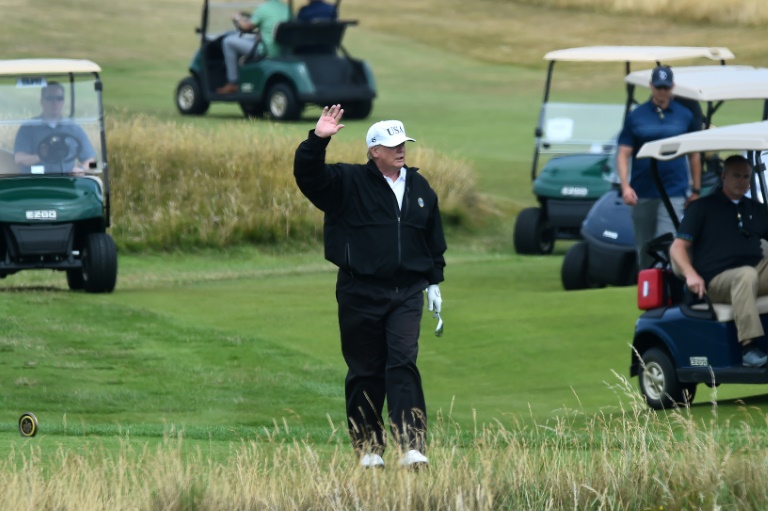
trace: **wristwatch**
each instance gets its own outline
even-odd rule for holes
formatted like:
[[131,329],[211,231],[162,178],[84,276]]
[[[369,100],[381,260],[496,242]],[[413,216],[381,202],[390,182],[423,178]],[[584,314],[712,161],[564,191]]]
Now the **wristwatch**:
[[691,190],[691,194],[695,194],[700,195],[701,191],[699,188],[692,188]]

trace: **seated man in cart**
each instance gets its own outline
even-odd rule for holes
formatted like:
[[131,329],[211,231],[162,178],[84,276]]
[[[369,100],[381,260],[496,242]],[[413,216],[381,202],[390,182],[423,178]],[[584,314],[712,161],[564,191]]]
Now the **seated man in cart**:
[[84,173],[95,159],[95,151],[83,128],[62,115],[65,98],[65,90],[63,84],[51,81],[41,88],[41,98],[42,112],[40,116],[30,120],[20,127],[14,143],[14,159],[21,173],[41,174],[58,173]]
[[706,293],[713,302],[732,304],[734,319],[742,349],[743,365],[747,367],[762,367],[768,363],[768,356],[752,342],[764,334],[756,302],[758,296],[768,295],[768,258],[764,258],[760,239],[768,239],[768,213],[763,205],[745,195],[750,188],[752,168],[747,159],[739,155],[732,155],[725,160],[722,178],[722,187],[709,195],[689,204],[670,249],[670,257],[685,279],[688,290],[702,299]]
[[[237,14],[233,20],[238,30],[226,36],[222,42],[227,78],[227,83],[215,91],[219,94],[231,94],[239,91],[239,57],[248,54],[254,50],[254,45],[263,44],[267,57],[274,57],[280,54],[280,49],[273,39],[276,26],[280,23],[290,19],[290,7],[281,0],[267,0],[256,8],[251,15]],[[248,33],[257,29],[259,32],[255,37]]]

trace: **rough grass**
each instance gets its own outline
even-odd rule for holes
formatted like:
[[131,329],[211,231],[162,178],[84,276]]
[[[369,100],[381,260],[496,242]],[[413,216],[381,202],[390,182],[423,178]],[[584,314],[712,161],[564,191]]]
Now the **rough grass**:
[[[322,215],[298,190],[293,177],[293,154],[300,141],[274,131],[258,132],[240,123],[223,124],[219,129],[207,129],[193,125],[159,121],[148,116],[138,115],[112,121],[109,127],[110,170],[112,179],[113,235],[119,248],[131,250],[181,248],[224,247],[247,243],[306,242],[322,238]],[[480,225],[491,211],[478,206],[474,172],[467,162],[447,157],[427,148],[416,145],[409,147],[408,162],[420,168],[438,194],[446,224],[462,228]],[[365,162],[365,146],[335,139],[329,147],[327,161]]]
[[[398,453],[392,448],[385,453],[385,470],[361,470],[346,445],[335,440],[325,445],[292,436],[287,425],[276,423],[254,438],[234,442],[226,462],[212,462],[202,448],[186,449],[183,431],[167,430],[165,440],[153,447],[124,435],[118,452],[103,451],[96,440],[78,453],[61,448],[47,453],[33,442],[13,448],[0,463],[0,499],[8,509],[116,511],[135,510],[224,511],[266,509],[293,510],[350,510],[373,509],[406,510],[648,510],[685,509],[762,510],[768,491],[763,478],[768,440],[763,424],[718,425],[716,421],[695,421],[683,410],[661,413],[650,412],[629,392],[619,412],[586,417],[576,412],[548,423],[493,423],[464,433],[449,419],[439,418],[430,439],[430,468],[415,472],[398,468]],[[618,383],[617,394],[625,394],[626,382]],[[330,424],[329,438],[334,437],[339,425]]]
[[639,14],[645,16],[661,16],[665,18],[680,21],[706,22],[716,24],[733,24],[747,26],[764,26],[768,19],[768,3],[761,0],[606,0],[518,0],[519,2],[533,5],[560,8],[578,8],[610,13],[627,14]]
[[[344,17],[359,19],[362,27],[388,33],[399,38],[440,47],[481,61],[526,66],[544,67],[543,54],[554,49],[593,45],[649,45],[726,46],[732,50],[741,64],[768,65],[768,57],[762,45],[764,27],[768,18],[768,3],[758,0],[476,0],[425,0],[417,2],[402,0],[374,3],[364,0],[344,0],[341,7]],[[584,90],[586,86],[583,82],[578,85]]]

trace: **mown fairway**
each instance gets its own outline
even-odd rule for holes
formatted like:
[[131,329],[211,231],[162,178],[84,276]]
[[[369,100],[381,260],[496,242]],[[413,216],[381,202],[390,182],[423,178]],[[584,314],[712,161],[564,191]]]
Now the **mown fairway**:
[[[425,316],[421,362],[432,412],[442,411],[465,423],[519,414],[546,417],[572,405],[592,412],[615,403],[608,385],[616,382],[611,371],[626,375],[635,310],[633,288],[564,293],[559,278],[561,258],[568,245],[561,242],[553,257],[518,257],[510,245],[515,211],[533,202],[528,178],[533,134],[544,77],[541,55],[554,47],[520,22],[527,16],[533,24],[549,19],[563,29],[572,14],[580,24],[591,18],[595,28],[609,29],[612,17],[545,11],[534,7],[480,2],[473,21],[504,42],[495,51],[486,38],[475,45],[456,17],[454,33],[448,18],[434,18],[425,7],[406,6],[394,24],[383,10],[368,14],[364,2],[350,1],[343,4],[344,17],[360,19],[360,25],[348,30],[347,50],[368,59],[375,70],[380,94],[371,119],[402,118],[419,143],[472,163],[486,202],[498,211],[499,221],[475,235],[449,238],[448,279],[444,286],[447,335],[440,340],[429,335],[434,322]],[[247,250],[233,254],[179,255],[122,255],[118,289],[114,295],[98,297],[40,289],[37,280],[63,291],[64,276],[34,273],[11,276],[1,284],[14,291],[0,294],[0,305],[11,314],[3,336],[5,408],[12,411],[4,422],[12,429],[17,410],[30,408],[59,423],[63,414],[86,424],[136,422],[259,425],[286,417],[300,417],[302,424],[324,427],[327,414],[341,418],[343,366],[339,357],[333,293],[334,274],[317,247],[306,254],[283,248],[279,256]],[[296,136],[297,143],[313,125],[318,109],[308,109],[303,122],[281,125],[243,120],[237,107],[215,104],[204,118],[179,118],[171,98],[196,45],[193,28],[199,23],[199,6],[172,0],[103,6],[81,0],[60,12],[68,22],[95,13],[88,30],[74,35],[60,28],[55,15],[46,18],[34,36],[19,24],[25,8],[19,5],[3,22],[15,56],[71,56],[93,58],[103,66],[108,113],[122,117],[139,112],[214,129],[236,129],[239,124]],[[562,64],[563,80],[554,91],[569,99],[621,100],[621,68]],[[109,353],[111,339],[124,338],[113,349],[129,349],[130,357],[109,362],[107,370],[80,360],[77,349],[58,338],[66,335],[92,350],[97,358]],[[720,26],[707,31],[691,24],[680,29],[685,44],[711,44],[709,32],[728,34]],[[724,107],[720,122],[752,119],[759,115],[754,105],[734,104]],[[493,16],[513,13],[517,40],[529,34],[533,47],[512,41]],[[749,54],[749,29],[722,42],[739,56],[741,47]],[[339,138],[361,141],[369,121],[350,122]],[[185,362],[174,338],[196,337],[199,346]],[[566,45],[602,43],[575,32],[562,32],[558,42]],[[216,380],[199,379],[208,366],[233,380],[215,393]],[[759,393],[761,388],[722,388],[721,397]],[[57,36],[55,47],[41,40],[47,30]],[[445,30],[446,45],[438,43],[435,25]],[[623,43],[643,42],[632,30]],[[57,348],[70,353],[73,360],[63,363]],[[55,397],[44,397],[57,381]],[[115,34],[111,15],[121,20]],[[477,59],[476,48],[485,48],[484,58]],[[292,390],[283,384],[305,381]],[[185,404],[166,408],[165,401]],[[20,341],[30,336],[41,344]],[[196,398],[210,393],[204,404]]]
[[[476,232],[450,231],[444,299],[445,336],[432,336],[435,320],[424,314],[420,360],[431,421],[451,423],[462,439],[483,425],[499,424],[504,428],[550,426],[575,415],[578,424],[622,411],[628,398],[619,378],[628,376],[629,346],[637,313],[634,287],[565,293],[560,286],[560,265],[568,244],[562,242],[550,257],[520,257],[511,248],[514,214],[534,202],[530,189],[530,160],[544,77],[543,53],[555,48],[596,44],[668,44],[729,46],[742,64],[766,64],[759,29],[677,24],[656,19],[641,23],[628,18],[499,2],[411,2],[400,0],[373,5],[363,0],[344,0],[343,17],[361,20],[349,30],[345,48],[372,63],[380,93],[370,120],[349,122],[339,138],[360,142],[360,159],[364,157],[363,136],[372,120],[400,117],[418,143],[472,164],[484,202],[498,217]],[[0,281],[0,442],[0,446],[19,450],[41,447],[43,460],[55,459],[60,445],[74,450],[103,445],[110,452],[119,451],[126,436],[155,445],[183,430],[187,441],[215,460],[227,460],[236,442],[307,439],[320,450],[345,445],[343,406],[344,367],[338,348],[333,268],[323,260],[321,246],[258,247],[218,251],[121,254],[116,293],[103,296],[67,292],[63,274],[21,273]],[[102,66],[108,115],[123,119],[142,114],[213,130],[252,129],[257,133],[289,134],[299,142],[314,125],[319,109],[308,109],[302,122],[280,125],[243,119],[237,107],[217,104],[202,118],[179,118],[173,103],[174,90],[194,52],[200,4],[184,0],[113,2],[72,0],[42,7],[20,0],[1,0],[0,37],[7,57],[73,57],[93,59]],[[739,420],[764,433],[765,388],[752,386],[700,388],[691,417],[705,421],[713,417],[710,400],[718,401],[714,421],[723,425],[725,437],[736,436]],[[622,101],[621,67],[565,67],[560,93],[568,100]],[[725,106],[718,124],[758,119],[762,108],[751,103]],[[41,421],[41,437],[22,441],[16,431],[16,420],[23,411],[33,411]],[[656,39],[647,41],[649,23]]]

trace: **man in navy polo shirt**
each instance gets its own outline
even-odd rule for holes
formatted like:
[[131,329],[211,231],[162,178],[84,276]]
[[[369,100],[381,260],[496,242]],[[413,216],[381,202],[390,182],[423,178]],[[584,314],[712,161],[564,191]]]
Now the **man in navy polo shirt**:
[[750,187],[752,169],[745,157],[736,155],[726,158],[722,178],[722,188],[689,206],[679,228],[676,238],[670,248],[670,256],[684,277],[688,290],[701,298],[707,293],[713,302],[731,303],[739,340],[743,350],[743,365],[750,367],[760,367],[766,365],[768,357],[753,341],[764,334],[756,304],[757,296],[768,295],[768,259],[763,257],[761,239],[768,239],[768,214],[763,206],[745,195]]
[[[645,143],[660,139],[700,130],[701,124],[689,109],[672,99],[674,83],[672,70],[666,66],[658,66],[653,70],[650,84],[652,93],[651,99],[628,114],[618,141],[619,145],[617,163],[617,169],[621,183],[622,196],[625,203],[631,206],[638,261],[640,269],[651,267],[652,259],[644,250],[645,244],[656,237],[668,232],[674,232],[674,225],[660,198],[660,194],[652,178],[649,159],[637,159],[636,154]],[[696,153],[688,156],[688,160],[683,157],[657,163],[663,185],[679,218],[688,202],[699,197],[701,182],[700,154]]]

